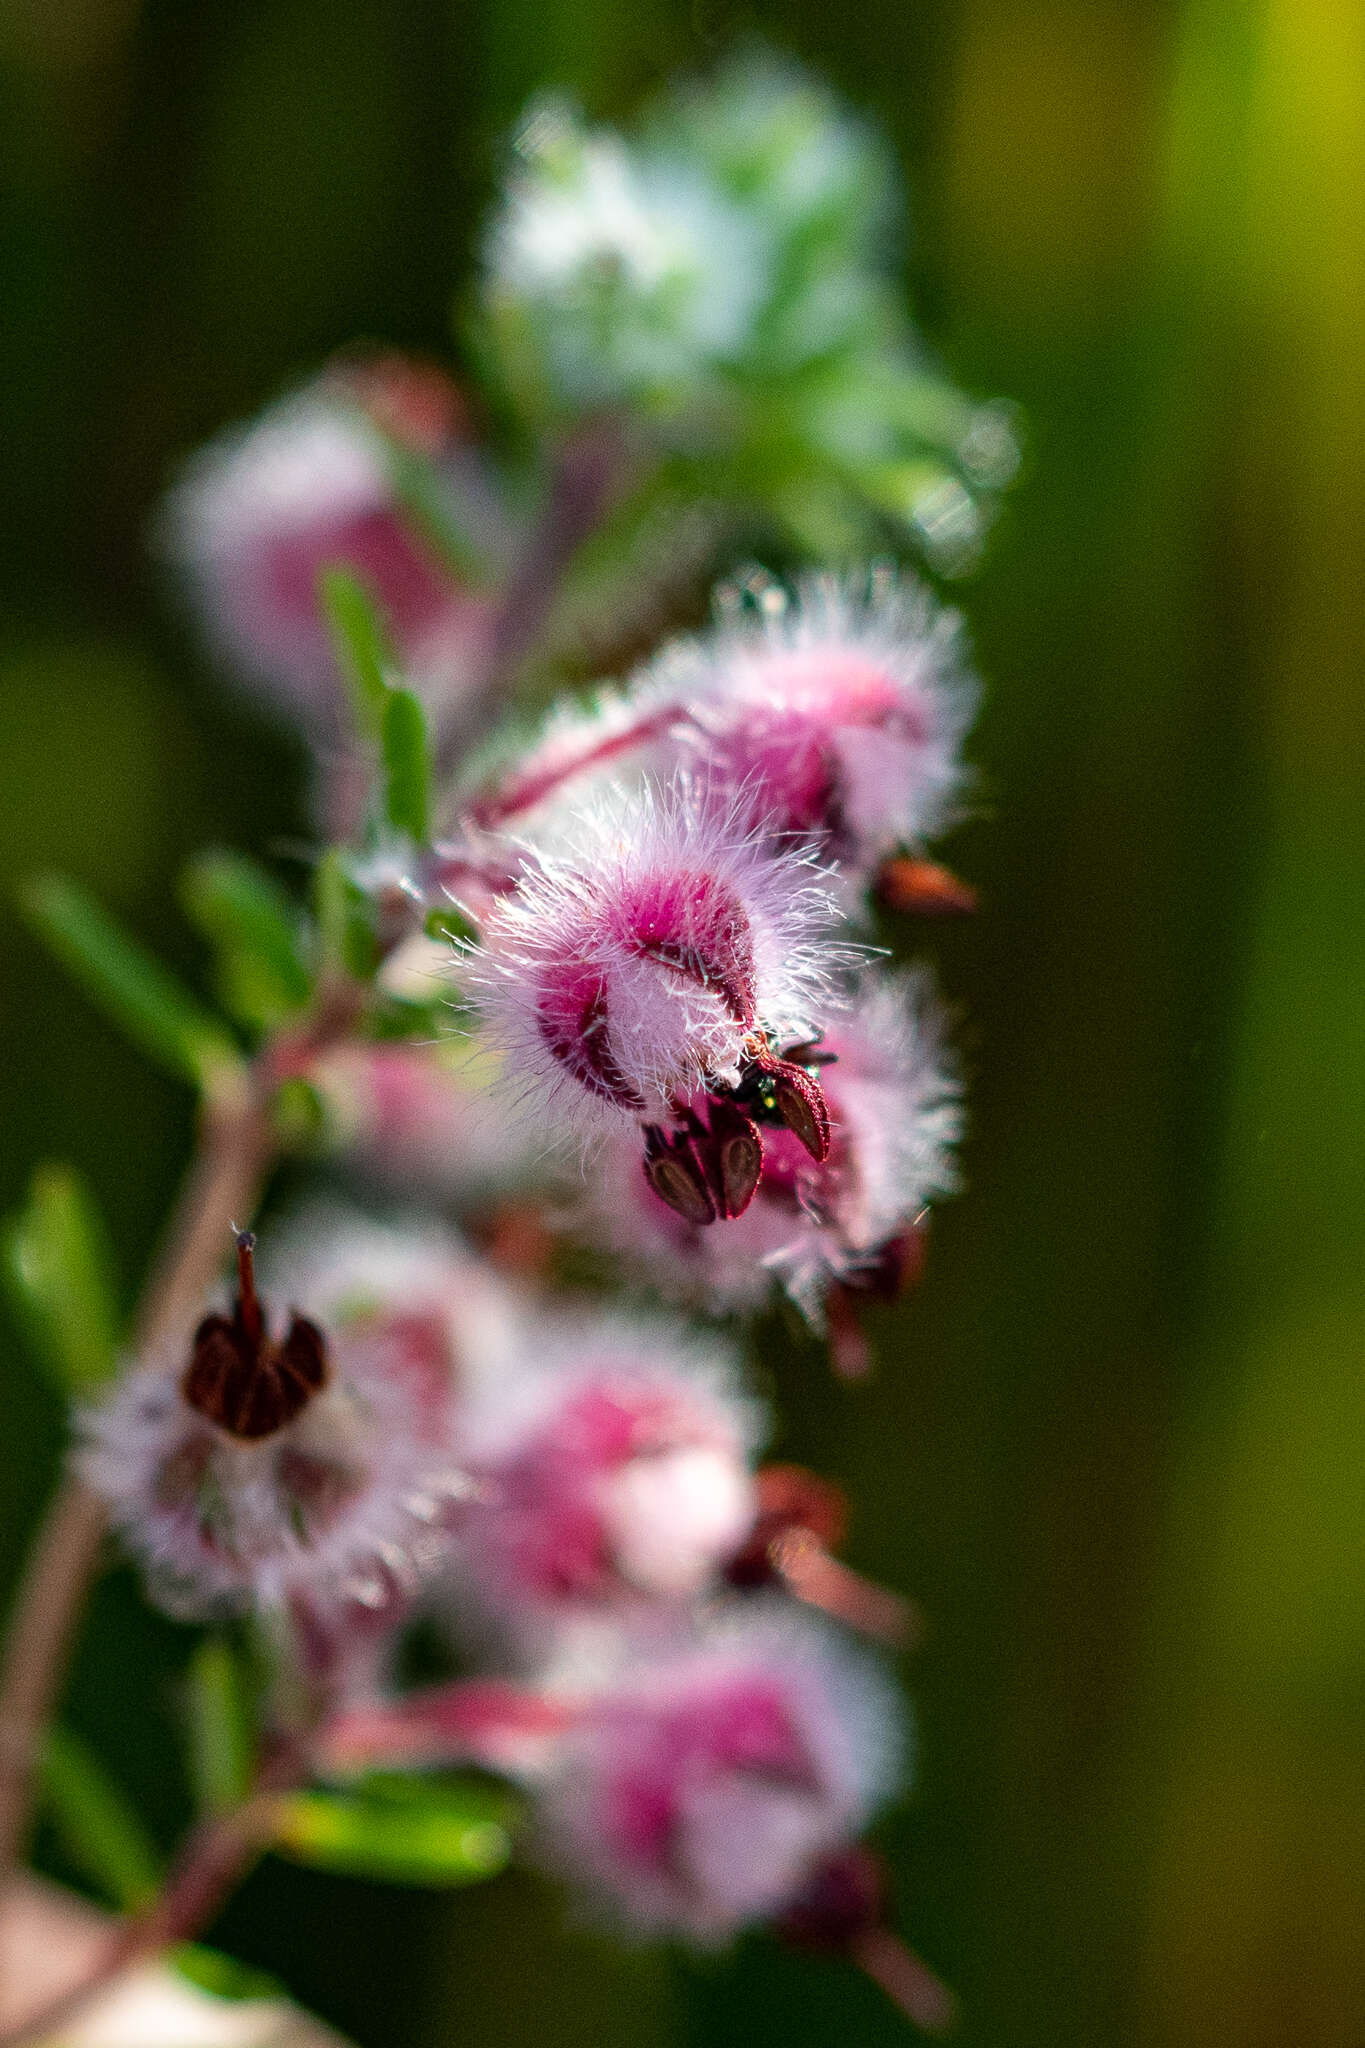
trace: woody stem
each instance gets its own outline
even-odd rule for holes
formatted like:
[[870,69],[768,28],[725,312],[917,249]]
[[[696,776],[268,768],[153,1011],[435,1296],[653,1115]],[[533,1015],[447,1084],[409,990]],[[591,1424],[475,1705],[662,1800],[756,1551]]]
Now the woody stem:
[[[102,1507],[79,1479],[68,1475],[59,1486],[37,1536],[13,1606],[0,1668],[0,1905],[11,1871],[21,1855],[31,1813],[33,1771],[42,1737],[65,1672],[75,1620],[98,1557],[104,1525]],[[274,1152],[268,1110],[267,1068],[263,1056],[219,1100],[206,1103],[198,1147],[137,1321],[138,1355],[153,1361],[166,1354],[198,1310],[217,1273],[227,1232],[235,1218],[250,1212]]]

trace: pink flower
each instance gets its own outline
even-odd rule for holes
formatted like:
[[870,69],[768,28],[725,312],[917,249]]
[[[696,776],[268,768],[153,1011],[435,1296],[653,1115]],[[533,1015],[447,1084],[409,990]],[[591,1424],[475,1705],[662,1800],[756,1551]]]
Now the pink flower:
[[757,1508],[749,1460],[757,1431],[755,1406],[737,1391],[737,1363],[723,1345],[701,1342],[667,1321],[533,1320],[521,1330],[513,1369],[482,1379],[459,1404],[454,1432],[458,1455],[475,1488],[460,1516],[458,1568],[484,1614],[522,1638],[555,1621],[692,1598],[705,1589],[747,1536]]
[[620,691],[603,690],[589,706],[559,713],[503,779],[474,802],[471,816],[484,826],[553,815],[555,807],[580,803],[609,773],[625,778],[686,772],[712,801],[742,809],[778,843],[814,846],[848,876],[863,880],[900,846],[920,846],[953,822],[966,778],[959,748],[975,708],[976,687],[965,670],[958,617],[936,608],[926,588],[908,578],[875,569],[859,576],[807,575],[790,596],[769,581],[720,595],[717,624],[708,635],[674,642]]
[[619,1917],[643,1930],[717,1944],[793,1905],[828,1858],[856,1838],[900,1778],[901,1737],[893,1692],[879,1669],[797,1611],[758,1609],[710,1623],[692,1641],[627,1662],[587,1698],[556,1749],[537,1807],[545,1858],[553,1867]]
[[444,1558],[452,1506],[466,1488],[447,1439],[449,1356],[432,1348],[432,1324],[391,1322],[382,1332],[359,1306],[324,1332],[295,1312],[285,1329],[275,1328],[255,1295],[248,1239],[243,1239],[238,1293],[230,1313],[205,1318],[179,1376],[153,1362],[132,1370],[85,1423],[81,1468],[144,1569],[154,1597],[171,1612],[188,1616],[252,1606],[269,1610],[302,1599],[316,1612],[359,1610],[395,1617],[421,1577]]
[[404,669],[433,704],[459,690],[461,674],[487,624],[487,601],[458,585],[400,501],[395,488],[395,445],[428,437],[420,453],[450,462],[440,421],[400,361],[345,365],[278,402],[252,423],[210,445],[194,458],[166,502],[161,521],[163,552],[186,573],[202,623],[228,669],[263,689],[328,737],[337,727],[342,698],[328,628],[317,602],[321,571],[337,564],[352,570],[376,597]]
[[678,731],[682,765],[721,792],[743,794],[770,832],[816,845],[846,873],[863,876],[902,844],[919,845],[951,824],[965,779],[959,747],[975,706],[975,688],[965,673],[958,616],[937,609],[922,584],[875,569],[861,576],[806,575],[788,598],[776,585],[764,585],[748,608],[733,604],[710,635],[669,647],[635,685],[637,694],[668,700],[684,708]]
[[959,1079],[944,1048],[942,1020],[926,976],[863,970],[851,1000],[813,1051],[829,1113],[829,1156],[817,1161],[792,1129],[764,1126],[762,1177],[744,1215],[721,1230],[699,1229],[642,1183],[632,1145],[613,1135],[589,1160],[585,1196],[577,1206],[578,1227],[608,1242],[677,1293],[717,1310],[753,1308],[776,1281],[819,1328],[827,1293],[834,1284],[876,1292],[894,1274],[900,1242],[921,1222],[927,1203],[956,1184],[951,1152],[961,1128]]
[[805,1036],[823,1018],[831,972],[844,958],[825,939],[831,912],[804,853],[773,853],[732,814],[704,804],[686,782],[600,803],[574,825],[557,848],[529,852],[518,887],[490,911],[480,947],[468,956],[467,979],[485,1009],[491,1042],[504,1059],[507,1078],[548,1125],[590,1134],[620,1126],[671,1126],[701,1102],[738,1085],[771,1037]]

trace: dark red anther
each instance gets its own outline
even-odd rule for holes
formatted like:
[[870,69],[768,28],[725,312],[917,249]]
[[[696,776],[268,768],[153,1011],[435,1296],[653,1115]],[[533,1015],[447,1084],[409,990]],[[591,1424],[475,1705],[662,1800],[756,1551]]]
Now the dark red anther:
[[817,1164],[828,1159],[831,1143],[831,1128],[828,1108],[819,1079],[798,1065],[784,1060],[776,1060],[764,1067],[775,1109],[782,1122],[793,1132]]
[[719,1097],[709,1104],[709,1131],[704,1139],[694,1139],[694,1147],[708,1171],[719,1215],[732,1220],[743,1214],[755,1195],[762,1173],[764,1150],[761,1134],[754,1120],[737,1104]]
[[708,1180],[696,1156],[693,1137],[688,1131],[665,1133],[657,1124],[645,1127],[645,1150],[642,1164],[646,1180],[659,1199],[686,1221],[698,1227],[713,1223],[718,1212]]
[[254,1280],[254,1236],[244,1231],[237,1238],[238,1294],[231,1317],[215,1313],[203,1319],[196,1332],[190,1361],[180,1386],[188,1404],[231,1435],[247,1441],[263,1440],[291,1422],[327,1382],[328,1364],[324,1339],[315,1324],[302,1317],[293,1317],[284,1341],[278,1345],[269,1337]]
[[886,860],[877,873],[874,892],[884,908],[909,915],[936,918],[960,917],[972,914],[978,907],[978,893],[945,867],[921,858],[903,856]]

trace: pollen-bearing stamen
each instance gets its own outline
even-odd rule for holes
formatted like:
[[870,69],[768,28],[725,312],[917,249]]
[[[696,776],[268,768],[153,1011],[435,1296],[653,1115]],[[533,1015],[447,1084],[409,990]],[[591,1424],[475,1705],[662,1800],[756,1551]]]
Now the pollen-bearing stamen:
[[315,1322],[294,1314],[282,1341],[276,1343],[269,1334],[254,1278],[255,1237],[245,1230],[237,1235],[238,1291],[231,1316],[215,1313],[203,1319],[195,1334],[191,1358],[182,1381],[182,1391],[189,1406],[239,1440],[254,1441],[269,1437],[294,1419],[327,1382],[329,1368],[325,1341]]

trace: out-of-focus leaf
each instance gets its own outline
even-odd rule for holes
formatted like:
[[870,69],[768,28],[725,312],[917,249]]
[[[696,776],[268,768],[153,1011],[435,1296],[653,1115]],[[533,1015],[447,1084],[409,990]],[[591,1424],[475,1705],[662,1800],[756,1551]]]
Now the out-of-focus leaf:
[[298,1013],[308,1003],[312,978],[300,939],[299,921],[291,901],[267,871],[247,857],[227,851],[211,851],[193,860],[182,877],[181,897],[188,917],[218,950],[224,998],[245,1022],[263,1026]]
[[89,1392],[111,1376],[117,1363],[118,1316],[112,1259],[101,1216],[81,1178],[70,1167],[53,1164],[36,1170],[25,1207],[6,1222],[0,1241],[0,1257],[8,1286],[41,1356],[67,1397]]
[[349,874],[342,850],[333,847],[322,856],[315,869],[313,895],[323,967],[362,982],[371,980],[382,958],[371,919],[369,902]]
[[241,1056],[225,1030],[163,966],[142,951],[85,890],[65,878],[50,876],[31,882],[20,897],[30,925],[109,1016],[151,1057],[201,1087],[209,1085],[227,1068],[238,1064]]
[[227,1811],[241,1803],[249,1792],[254,1748],[250,1694],[245,1675],[230,1643],[222,1636],[210,1636],[200,1644],[190,1664],[188,1682],[188,1729],[191,1778],[200,1810],[209,1814]]
[[422,845],[429,834],[431,759],[425,714],[419,700],[409,690],[391,689],[384,709],[383,744],[385,780],[385,814],[392,828]]
[[320,596],[329,624],[337,659],[350,692],[357,729],[364,734],[377,736],[381,732],[388,693],[385,671],[392,659],[373,599],[353,573],[341,565],[325,569],[320,577]]
[[475,1780],[435,1780],[414,1775],[384,1773],[367,1778],[348,1790],[310,1790],[290,1796],[280,1807],[274,1846],[291,1859],[341,1874],[411,1885],[456,1886],[479,1882],[498,1873],[510,1859],[514,1801],[506,1791]]
[[212,1996],[232,2003],[282,1999],[287,1995],[279,1980],[267,1973],[211,1947],[196,1943],[181,1943],[168,1950],[167,1961],[179,1977]]
[[440,906],[428,912],[424,921],[424,930],[427,937],[440,941],[449,941],[455,943],[468,943],[477,938],[477,929],[468,917],[453,906]]
[[130,1805],[89,1746],[69,1730],[54,1728],[47,1734],[40,1760],[41,1789],[49,1812],[69,1854],[122,1912],[140,1912],[156,1894],[160,1883],[160,1860]]

